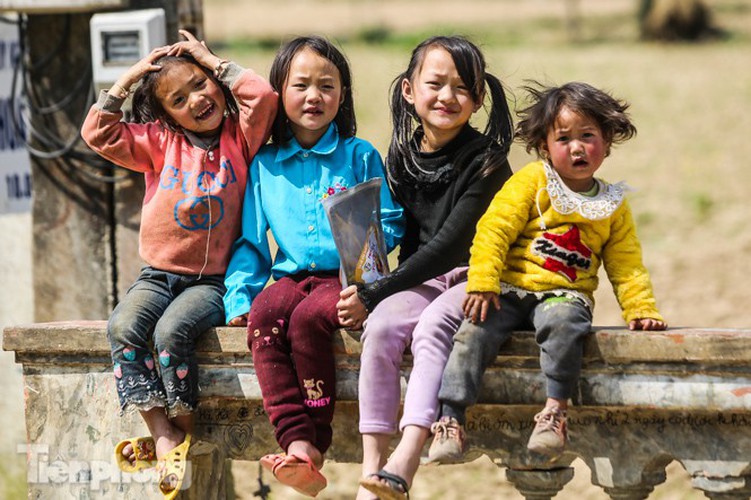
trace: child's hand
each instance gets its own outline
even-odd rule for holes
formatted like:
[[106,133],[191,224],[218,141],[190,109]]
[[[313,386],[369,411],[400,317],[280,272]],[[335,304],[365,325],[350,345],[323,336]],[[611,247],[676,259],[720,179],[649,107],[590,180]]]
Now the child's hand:
[[108,93],[116,97],[122,97],[126,96],[132,86],[140,80],[145,75],[150,72],[159,71],[162,67],[153,63],[167,54],[170,48],[169,46],[165,46],[156,48],[143,58],[124,72],[112,86]]
[[179,56],[186,53],[193,57],[198,63],[213,71],[223,60],[211,52],[207,47],[204,41],[197,40],[193,34],[185,30],[179,30],[179,33],[186,39],[185,41],[177,42],[170,47],[168,54],[172,56]]
[[362,302],[361,302],[357,293],[357,288],[354,284],[340,292],[340,299],[337,303],[337,315],[341,325],[346,328],[356,329],[360,329],[368,314],[367,310]]
[[499,295],[493,292],[469,292],[465,298],[462,305],[465,316],[469,321],[473,323],[484,322],[487,316],[491,301],[496,310],[500,310],[501,305],[500,304]]
[[247,324],[248,314],[245,314],[241,315],[231,319],[227,324],[227,326],[246,326]]
[[650,318],[640,318],[629,321],[629,330],[664,330],[667,328],[667,324],[663,321],[658,320]]

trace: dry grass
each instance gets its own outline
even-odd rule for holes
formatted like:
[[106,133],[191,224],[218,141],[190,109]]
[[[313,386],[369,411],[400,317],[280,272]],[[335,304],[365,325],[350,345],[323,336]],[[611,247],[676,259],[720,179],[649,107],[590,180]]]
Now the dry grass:
[[[360,135],[385,152],[389,136],[387,93],[391,79],[405,67],[413,42],[433,33],[466,33],[482,46],[492,72],[501,78],[519,101],[525,97],[518,89],[528,78],[554,84],[579,79],[610,90],[632,104],[631,112],[639,131],[637,138],[615,149],[600,173],[608,180],[627,180],[636,190],[631,196],[639,226],[647,265],[651,271],[660,306],[671,325],[749,328],[751,321],[745,305],[748,293],[737,279],[751,250],[751,231],[747,230],[747,194],[751,185],[748,164],[751,152],[747,131],[751,129],[751,70],[748,63],[751,46],[751,6],[740,0],[710,0],[717,24],[729,31],[728,39],[704,44],[657,45],[637,42],[636,0],[579,0],[579,30],[567,29],[566,2],[553,0],[395,1],[287,0],[254,2],[246,8],[231,0],[207,0],[204,7],[208,41],[227,43],[221,51],[266,75],[273,55],[273,46],[293,34],[322,33],[340,42],[353,67]],[[420,469],[411,497],[417,499],[490,498],[522,498],[505,480],[503,470],[482,459],[470,465]],[[687,475],[676,461],[668,467],[668,481],[653,492],[651,499],[699,499],[705,496],[691,489]],[[331,483],[323,498],[353,498],[358,471],[353,465],[329,464],[325,467]],[[577,460],[575,478],[556,498],[600,499],[608,497],[591,483],[587,467]],[[619,324],[621,319],[609,286],[604,283],[599,292],[595,324]],[[256,474],[255,464],[234,464],[240,498],[252,498]],[[519,168],[530,159],[517,144],[511,152],[512,165]],[[299,498],[282,487],[274,487],[274,498]],[[382,44],[365,43],[372,32],[380,32]]]
[[[280,37],[295,34],[319,33],[341,37],[350,36],[363,30],[379,27],[401,32],[415,31],[438,26],[454,29],[486,27],[523,22],[541,18],[563,18],[567,17],[566,0],[527,0],[523,2],[504,0],[474,0],[463,2],[452,0],[307,0],[255,1],[249,4],[242,4],[234,0],[204,0],[206,36],[211,39]],[[610,0],[606,2],[595,0],[580,0],[579,12],[601,16],[635,10],[635,2],[631,0]]]

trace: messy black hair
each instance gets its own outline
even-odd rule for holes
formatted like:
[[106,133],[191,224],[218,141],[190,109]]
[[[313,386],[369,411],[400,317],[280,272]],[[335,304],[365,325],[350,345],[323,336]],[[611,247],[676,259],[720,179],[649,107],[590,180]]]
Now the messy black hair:
[[516,128],[516,138],[525,144],[528,153],[534,150],[540,159],[546,155],[544,147],[549,130],[554,127],[561,108],[565,107],[573,112],[589,118],[598,125],[608,145],[622,143],[636,135],[637,130],[626,112],[630,104],[618,99],[603,91],[583,82],[570,82],[560,86],[547,86],[532,80],[529,85],[523,87],[530,95],[531,104],[517,113],[520,118]]
[[157,95],[156,90],[162,78],[169,74],[167,69],[177,64],[192,64],[198,66],[222,91],[225,97],[227,113],[236,115],[239,113],[236,101],[229,88],[214,76],[213,72],[206,68],[189,55],[182,55],[178,56],[164,56],[155,61],[154,64],[161,66],[161,70],[148,72],[141,78],[140,83],[133,94],[132,109],[132,121],[138,123],[159,122],[167,129],[173,132],[179,132],[180,128],[165,109]]

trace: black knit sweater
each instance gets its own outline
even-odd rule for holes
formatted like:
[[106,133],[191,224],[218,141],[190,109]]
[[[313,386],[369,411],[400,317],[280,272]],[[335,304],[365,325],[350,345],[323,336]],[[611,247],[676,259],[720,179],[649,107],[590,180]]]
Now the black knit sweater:
[[[390,275],[375,282],[361,287],[358,291],[359,298],[370,312],[384,298],[417,285],[460,266],[468,264],[470,248],[479,218],[484,214],[492,199],[512,173],[504,153],[499,145],[471,127],[467,126],[454,139],[440,150],[430,153],[416,153],[420,172],[410,174],[404,169],[400,169],[400,180],[390,183],[394,194],[405,210],[406,228],[399,255],[399,265]],[[482,170],[491,165],[491,171],[483,175]],[[415,136],[415,144],[419,144],[419,137]]]

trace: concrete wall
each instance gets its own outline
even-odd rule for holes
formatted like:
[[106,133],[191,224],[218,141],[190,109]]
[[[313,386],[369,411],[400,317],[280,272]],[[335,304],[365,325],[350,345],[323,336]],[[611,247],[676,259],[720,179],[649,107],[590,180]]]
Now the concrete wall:
[[[11,325],[29,323],[34,319],[31,254],[31,213],[0,215],[0,306],[0,336],[3,328]],[[24,420],[24,401],[21,366],[15,363],[13,352],[0,351],[0,444],[0,498],[18,498],[19,488],[25,489],[26,470],[25,456],[16,452],[16,446],[26,442]]]

